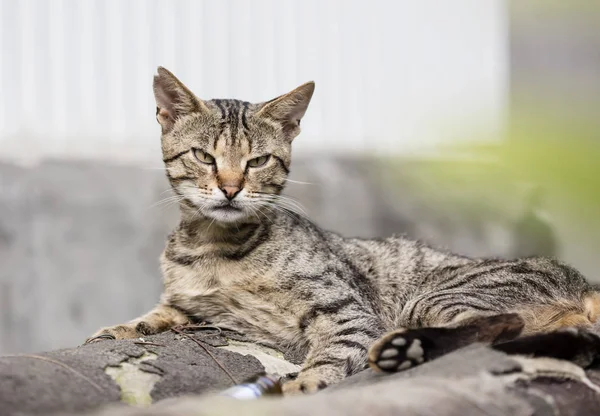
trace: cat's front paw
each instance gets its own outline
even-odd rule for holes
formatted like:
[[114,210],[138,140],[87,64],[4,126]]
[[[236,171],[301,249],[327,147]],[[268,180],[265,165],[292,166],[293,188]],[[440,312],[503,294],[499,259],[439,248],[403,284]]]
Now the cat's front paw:
[[300,374],[296,379],[286,382],[282,387],[284,395],[292,395],[307,394],[314,393],[327,387],[328,383],[322,378],[315,374],[302,376],[304,375]]
[[151,334],[152,333],[145,322],[141,322],[137,323],[131,323],[102,328],[84,342],[87,344],[104,340],[110,340],[129,339],[138,338],[142,336]]

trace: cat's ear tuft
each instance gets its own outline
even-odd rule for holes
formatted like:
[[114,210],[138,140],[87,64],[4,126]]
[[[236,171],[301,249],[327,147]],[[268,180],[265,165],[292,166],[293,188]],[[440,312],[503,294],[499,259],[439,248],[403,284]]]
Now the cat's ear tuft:
[[300,122],[306,111],[315,89],[315,83],[311,81],[302,85],[290,92],[274,99],[263,104],[262,108],[258,111],[258,115],[269,118],[281,123],[283,132],[290,141],[300,133]]
[[178,79],[169,71],[161,66],[157,68],[158,75],[154,75],[153,86],[157,109],[156,114],[157,120],[161,126],[163,133],[170,131],[178,118],[191,113],[197,112],[208,111],[203,102],[199,99]]

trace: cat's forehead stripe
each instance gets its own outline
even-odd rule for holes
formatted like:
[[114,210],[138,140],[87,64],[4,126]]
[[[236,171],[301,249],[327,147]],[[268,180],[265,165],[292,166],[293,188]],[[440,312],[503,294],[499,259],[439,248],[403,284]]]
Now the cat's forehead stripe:
[[231,156],[238,155],[246,155],[252,153],[252,142],[244,133],[239,134],[238,139],[234,139],[235,135],[230,127],[227,127],[220,132],[219,136],[214,139],[213,144],[213,148],[216,154],[223,154],[227,153]]
[[245,130],[248,132],[250,129],[247,122],[246,114],[248,109],[249,103],[247,102],[243,102],[242,105],[243,107],[241,115],[242,124]]
[[[232,99],[213,99],[208,102],[214,103],[221,113],[221,118],[226,125],[229,135],[229,141],[232,146],[237,144],[240,145],[239,141],[242,137],[246,137],[248,140],[246,133],[250,131],[247,118],[247,114],[250,104],[251,103],[245,101]],[[251,143],[248,143],[250,148],[252,147]],[[241,124],[242,129],[239,128]]]
[[217,106],[221,112],[221,117],[222,119],[226,119],[226,110],[222,102],[222,100],[216,99],[217,100],[212,100]]

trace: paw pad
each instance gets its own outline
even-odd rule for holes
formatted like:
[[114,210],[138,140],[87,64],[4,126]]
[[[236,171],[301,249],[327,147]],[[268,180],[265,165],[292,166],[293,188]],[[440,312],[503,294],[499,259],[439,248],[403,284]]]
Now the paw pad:
[[377,342],[372,348],[370,355],[370,365],[376,369],[387,372],[395,372],[405,370],[411,367],[422,363],[426,360],[425,353],[421,339],[417,338],[408,331],[401,331],[403,332],[393,333]]

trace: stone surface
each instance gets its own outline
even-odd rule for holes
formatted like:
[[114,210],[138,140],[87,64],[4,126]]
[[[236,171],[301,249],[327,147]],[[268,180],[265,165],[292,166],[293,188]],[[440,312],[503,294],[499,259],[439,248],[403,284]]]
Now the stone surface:
[[[185,335],[169,332],[145,338],[142,344],[135,340],[98,342],[73,349],[30,355],[0,357],[0,415],[18,415],[58,414],[103,416],[164,415],[342,415],[357,416],[366,414],[383,415],[508,415],[512,416],[573,415],[599,414],[600,408],[600,367],[592,367],[586,371],[572,363],[553,359],[510,356],[482,345],[472,345],[406,371],[389,375],[364,371],[314,395],[241,401],[219,397],[217,393],[266,369],[254,355],[282,360],[283,354],[265,347],[245,343],[240,335],[224,331],[221,335],[207,330]],[[226,373],[210,355],[209,351],[230,374]],[[192,341],[189,336],[196,337],[201,346]],[[120,400],[137,406],[125,406]],[[226,350],[229,345],[238,352]],[[288,361],[289,369],[297,368]]]
[[[257,349],[252,343],[246,352],[241,342],[236,343],[238,353],[217,347],[227,345],[227,337],[235,335],[224,332],[225,336],[216,337],[202,332],[192,335],[201,341],[202,348],[187,337],[168,332],[144,339],[157,345],[136,345],[137,340],[105,341],[47,353],[0,356],[0,415],[25,414],[44,414],[60,411],[80,411],[123,399],[127,402],[141,405],[180,395],[222,390],[264,371],[264,367],[258,359],[249,354]],[[235,379],[231,379],[207,352],[207,348]]]
[[115,366],[107,366],[104,370],[120,388],[120,400],[128,404],[139,406],[149,406],[152,402],[151,392],[154,386],[161,376],[158,372],[150,372],[144,369],[143,364],[151,360],[155,360],[157,357],[156,353],[146,352],[139,357],[132,357],[122,362]]
[[509,356],[481,345],[473,345],[401,373],[389,375],[377,374],[367,371],[354,376],[315,395],[289,398],[266,398],[250,401],[239,401],[208,395],[171,399],[160,402],[148,408],[138,409],[112,405],[90,414],[97,416],[139,416],[143,415],[154,416],[186,415],[195,416],[229,415],[233,414],[246,416],[263,415],[349,415],[448,415],[501,416],[589,415],[598,414],[599,386],[591,381],[600,378],[600,368],[593,368],[586,371],[568,362],[549,359],[537,359]]
[[301,366],[293,363],[286,360],[284,354],[274,349],[269,347],[232,340],[229,340],[228,345],[220,347],[228,351],[235,352],[244,355],[250,355],[258,359],[263,366],[266,373],[274,376],[283,377],[289,374],[300,372]]

